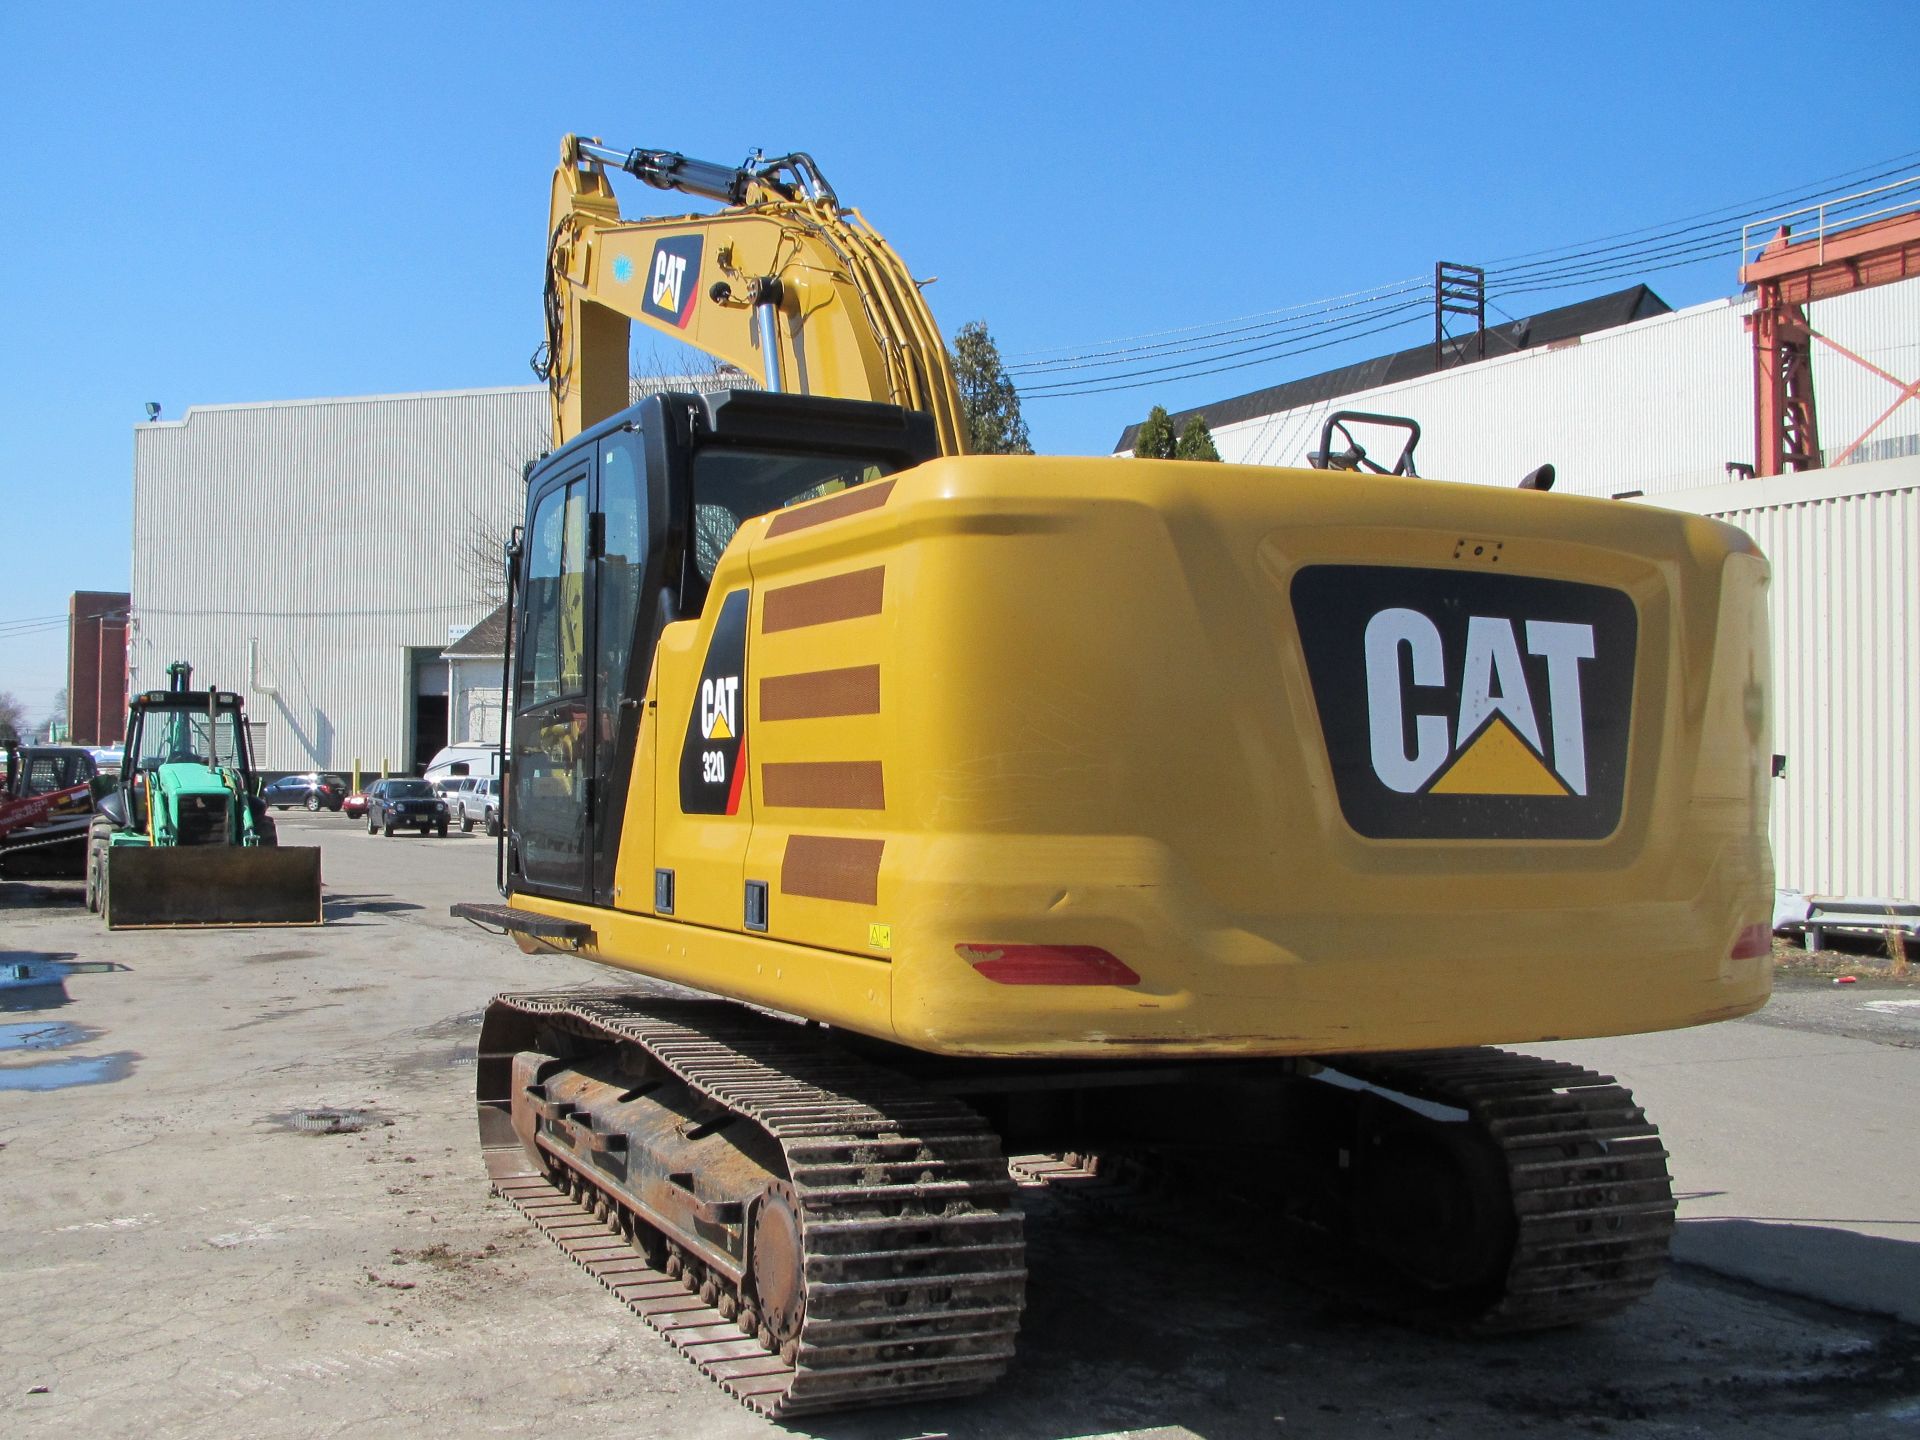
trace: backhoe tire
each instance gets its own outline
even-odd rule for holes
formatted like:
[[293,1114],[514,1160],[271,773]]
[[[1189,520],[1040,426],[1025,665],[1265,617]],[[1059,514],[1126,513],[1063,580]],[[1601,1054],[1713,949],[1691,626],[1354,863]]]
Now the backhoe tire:
[[277,823],[269,816],[262,816],[256,828],[260,838],[260,846],[278,848]]
[[304,808],[310,812],[317,812],[321,807],[321,801],[318,795],[314,793],[309,793],[304,802]]
[[91,912],[103,913],[107,858],[112,828],[110,821],[98,820],[90,824],[85,881],[86,908]]

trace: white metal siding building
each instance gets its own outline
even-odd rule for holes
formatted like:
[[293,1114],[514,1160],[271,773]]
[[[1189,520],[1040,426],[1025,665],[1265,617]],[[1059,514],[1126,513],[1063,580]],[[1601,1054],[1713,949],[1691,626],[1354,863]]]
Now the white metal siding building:
[[241,691],[256,732],[256,763],[268,770],[410,768],[445,741],[448,669],[439,652],[493,609],[500,590],[488,594],[473,551],[482,537],[502,538],[517,520],[524,495],[522,465],[547,447],[550,415],[544,386],[192,408],[180,419],[136,426],[129,664],[133,689],[164,687],[167,663],[180,658],[193,664],[195,683]]
[[1655,503],[1725,519],[1752,535],[1774,567],[1770,606],[1774,645],[1774,750],[1786,756],[1786,774],[1774,783],[1772,837],[1780,883],[1808,892],[1920,900],[1920,603],[1920,458],[1909,457],[1666,494]]
[[[1330,410],[1351,409],[1413,416],[1424,428],[1416,461],[1422,475],[1509,485],[1543,461],[1555,464],[1561,491],[1602,496],[1637,490],[1651,497],[1725,480],[1727,462],[1754,463],[1752,349],[1743,321],[1753,304],[1740,296],[1597,331],[1563,344],[1498,357],[1222,426],[1213,435],[1223,461],[1302,466]],[[1911,378],[1920,349],[1920,278],[1813,303],[1808,314],[1814,329],[1893,373]],[[1813,354],[1822,443],[1834,457],[1890,405],[1899,393],[1882,379],[1817,345]],[[1911,452],[1920,417],[1920,396],[1900,408],[1858,458]]]

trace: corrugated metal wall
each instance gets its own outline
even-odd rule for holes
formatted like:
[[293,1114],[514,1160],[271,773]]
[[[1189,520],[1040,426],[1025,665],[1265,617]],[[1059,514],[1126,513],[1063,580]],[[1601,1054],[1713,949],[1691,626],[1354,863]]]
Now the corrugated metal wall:
[[1915,606],[1916,565],[1920,563],[1920,458],[1906,458],[1721,486],[1661,498],[1659,503],[1728,520],[1749,532],[1771,560],[1775,698],[1774,749],[1787,757],[1787,775],[1775,783],[1772,835],[1780,884],[1811,892],[1920,899],[1920,607]]
[[[1220,428],[1214,438],[1224,460],[1297,466],[1316,447],[1327,410],[1341,408],[1411,415],[1424,430],[1417,460],[1422,475],[1508,485],[1543,461],[1555,463],[1560,490],[1605,496],[1635,490],[1651,496],[1722,481],[1727,461],[1753,463],[1751,343],[1742,323],[1752,304],[1739,299],[1719,301],[1595,334],[1575,344],[1499,358],[1344,397],[1333,406],[1312,406]],[[1817,303],[1810,314],[1814,328],[1891,373],[1911,378],[1920,349],[1920,278]],[[1887,381],[1817,345],[1814,366],[1823,445],[1837,454],[1897,397]],[[1907,402],[1877,434],[1897,441],[1920,431],[1919,397]]]
[[520,516],[523,463],[547,447],[548,407],[543,386],[443,393],[192,408],[182,420],[135,427],[131,664],[135,688],[163,687],[167,663],[184,658],[195,666],[195,681],[243,691],[251,719],[265,726],[259,765],[274,770],[391,765],[404,770],[412,711],[409,647],[442,647],[493,609],[472,551],[479,537],[503,537]]

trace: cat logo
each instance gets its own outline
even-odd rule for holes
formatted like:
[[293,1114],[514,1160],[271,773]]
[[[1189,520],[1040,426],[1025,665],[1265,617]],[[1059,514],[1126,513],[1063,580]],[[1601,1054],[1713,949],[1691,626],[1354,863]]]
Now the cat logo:
[[[1527,653],[1545,658],[1551,742],[1549,765],[1513,622],[1497,617],[1469,616],[1457,724],[1445,712],[1411,711],[1414,746],[1408,754],[1409,686],[1439,687],[1445,683],[1444,647],[1438,625],[1416,610],[1395,606],[1375,613],[1364,633],[1371,761],[1380,782],[1398,793],[1553,795],[1585,795],[1588,785],[1579,663],[1594,658],[1594,628],[1589,624],[1529,620],[1524,623]],[[1411,658],[1410,673],[1402,663],[1403,652]]]
[[707,678],[702,681],[699,708],[702,738],[711,741],[737,739],[739,676]]
[[1616,829],[1623,804],[1638,614],[1626,593],[1598,586],[1518,576],[1395,567],[1327,565],[1304,568],[1291,585],[1294,609],[1342,814],[1357,833],[1380,839],[1599,839]]
[[697,291],[702,251],[702,238],[696,235],[663,238],[655,243],[650,261],[642,307],[643,312],[684,330],[691,321]]
[[711,635],[698,686],[690,706],[680,765],[681,810],[686,814],[739,815],[744,791],[747,718],[742,703],[746,665],[747,589],[732,590],[723,601]]

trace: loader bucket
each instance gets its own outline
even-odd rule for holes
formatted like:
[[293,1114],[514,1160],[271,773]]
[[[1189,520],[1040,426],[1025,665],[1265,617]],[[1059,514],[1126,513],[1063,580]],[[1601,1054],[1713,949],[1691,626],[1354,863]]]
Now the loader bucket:
[[248,847],[217,845],[178,847],[115,846],[109,849],[105,910],[109,929],[215,926],[314,925],[322,923],[320,849],[313,847]]

